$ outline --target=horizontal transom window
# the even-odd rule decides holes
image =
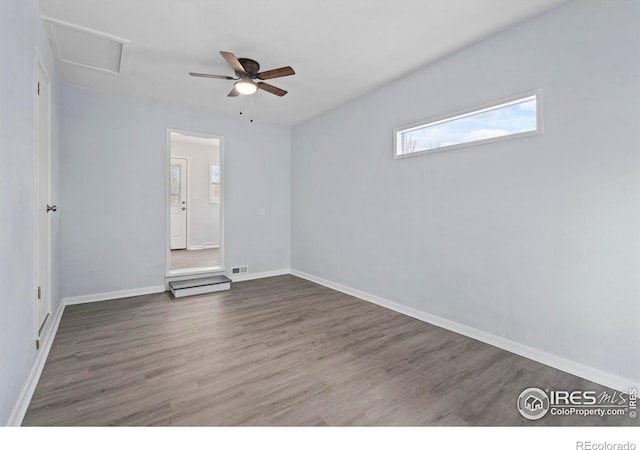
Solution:
[[[526,93],[500,102],[481,106],[465,112],[458,113],[427,122],[402,128],[395,130],[394,158],[402,157],[445,150],[494,141],[526,136],[542,132],[541,107],[541,91]]]

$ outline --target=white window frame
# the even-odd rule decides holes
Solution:
[[[212,204],[219,204],[221,200],[220,196],[221,192],[220,190],[221,188],[221,181],[220,183],[221,177],[221,172],[220,174],[221,168],[219,162],[211,162],[210,160],[209,165],[209,203]],[[219,179],[218,183],[215,183],[218,185],[219,193],[218,199],[214,199],[212,196],[212,189],[213,181],[211,181],[212,169],[213,166],[218,166],[219,174]]]
[[[543,100],[542,89],[536,89],[505,98],[498,101],[494,101],[453,113],[448,114],[394,129],[393,159],[399,159],[451,150],[478,145],[536,135],[543,133],[543,118],[542,114],[543,106]],[[412,131],[421,128],[455,120],[467,116],[473,115],[513,103],[531,96],[536,96],[536,122],[537,128],[534,130],[490,138],[476,140],[474,141],[412,152],[402,154],[398,154],[398,150],[402,148],[402,134],[408,131]]]

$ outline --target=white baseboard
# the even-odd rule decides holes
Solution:
[[[21,425],[38,383],[45,364],[62,317],[65,305],[63,300],[57,310],[47,333],[41,340],[42,346],[38,352],[34,363],[11,414],[8,421],[7,426],[19,426]]]
[[[66,305],[71,305],[95,302],[131,297],[150,294],[160,293],[165,291],[165,286],[162,285],[148,287],[101,293],[78,296],[64,298],[62,302]]]
[[[640,387],[640,381],[634,381],[541,350],[465,325],[389,300],[337,283],[296,270],[291,269],[291,274],[352,296],[384,307],[434,325],[463,335],[560,370],[622,392],[627,392],[632,388]]]
[[[288,269],[280,269],[278,270],[261,272],[244,274],[240,275],[228,275],[234,282],[251,280],[271,277],[276,276],[291,274],[291,270],[287,268]]]

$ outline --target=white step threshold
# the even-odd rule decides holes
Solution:
[[[231,279],[223,275],[218,276],[192,279],[188,280],[175,281],[169,282],[170,291],[176,299],[187,296],[197,295],[227,290],[230,290]]]

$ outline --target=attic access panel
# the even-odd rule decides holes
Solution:
[[[46,30],[53,47],[54,53],[59,61],[65,63],[83,67],[117,74],[121,72],[124,56],[128,47],[128,40],[87,28],[50,18],[44,18]]]

